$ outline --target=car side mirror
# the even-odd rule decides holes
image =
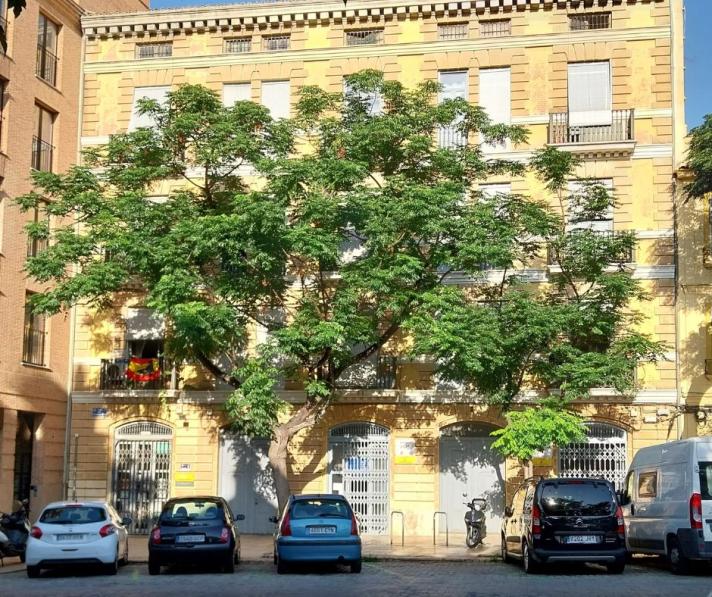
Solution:
[[[134,520],[130,517],[126,516],[121,518],[121,524],[126,527],[131,525],[133,521]]]
[[[277,524],[279,520],[277,516],[270,516],[269,519],[270,522]]]
[[[244,521],[245,519],[245,515],[243,514],[238,514],[234,516],[234,519],[237,521]]]
[[[616,493],[619,503],[621,506],[630,504],[630,500],[628,496],[624,491],[618,490]]]

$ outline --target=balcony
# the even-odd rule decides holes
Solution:
[[[439,147],[445,149],[455,149],[467,146],[468,141],[467,136],[457,125],[451,125],[449,126],[441,126],[438,130],[438,139]]]
[[[31,166],[34,170],[52,172],[53,152],[54,147],[51,144],[33,135],[32,150],[32,157]]]
[[[42,45],[38,45],[37,48],[36,73],[37,76],[51,84],[52,86],[56,86],[56,79],[58,58],[52,51]]]
[[[148,390],[175,389],[175,378],[171,364],[162,357],[156,358],[125,358],[101,359],[100,384],[100,390],[123,390],[127,389]]]
[[[341,376],[337,382],[337,388],[347,390],[375,390],[396,389],[397,356],[385,356],[379,355],[378,357],[349,367]]]
[[[611,263],[633,263],[634,261],[632,248],[627,248],[622,252]],[[559,266],[554,252],[551,247],[547,247],[547,266]],[[621,232],[615,231],[597,231],[595,234],[610,238],[614,238],[622,233]],[[562,258],[566,258],[566,255],[561,255]],[[571,232],[570,234],[575,234],[575,232]]]
[[[585,153],[593,155],[620,155],[631,153],[635,145],[634,128],[634,109],[616,110],[611,112],[610,124],[570,125],[570,116],[568,112],[550,114],[548,137],[548,144],[556,146],[561,146],[570,151]]]
[[[45,353],[46,331],[30,327],[26,327],[24,332],[23,349],[23,355],[22,359],[23,363],[41,366],[45,366]]]

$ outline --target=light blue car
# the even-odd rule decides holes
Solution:
[[[275,534],[274,551],[274,559],[279,575],[288,571],[290,565],[312,563],[336,563],[350,565],[351,573],[360,573],[362,568],[362,549],[357,520],[349,503],[343,496],[326,494],[291,495],[281,518],[274,517],[272,521],[279,524]]]

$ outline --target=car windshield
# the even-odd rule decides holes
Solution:
[[[712,500],[712,462],[699,462],[700,478],[700,484],[701,496],[703,500]]]
[[[172,502],[166,505],[163,510],[160,517],[160,522],[164,524],[187,524],[194,521],[204,522],[217,521],[222,521],[224,518],[224,514],[221,504],[213,500],[180,500],[182,501]]]
[[[541,505],[545,514],[553,516],[604,516],[613,514],[616,504],[614,495],[608,485],[603,483],[579,482],[553,482],[544,484],[541,495]]]
[[[292,506],[291,515],[292,519],[321,518],[340,518],[351,519],[351,514],[350,509],[347,503],[343,500],[318,498],[320,499],[312,499],[296,500]]]
[[[104,508],[91,506],[68,505],[67,506],[47,508],[42,514],[40,518],[40,523],[51,524],[88,524],[105,521],[107,517]]]

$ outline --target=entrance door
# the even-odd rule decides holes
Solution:
[[[278,506],[272,471],[268,457],[269,439],[253,439],[223,435],[221,439],[219,487],[219,494],[229,503],[234,514],[245,514],[245,520],[239,523],[240,532],[244,534],[271,534],[274,530],[274,524],[269,521],[269,517],[276,515]]]
[[[131,517],[133,521],[128,529],[131,534],[148,534],[156,517],[160,514],[163,504],[169,497],[170,484],[172,431],[168,426],[148,421],[144,421],[126,424],[118,428],[115,434],[115,449],[113,479],[113,504],[121,514]]]
[[[329,467],[330,489],[332,493],[343,495],[347,498],[358,518],[361,532],[365,534],[384,534],[388,531],[389,501],[389,429],[370,423],[349,423],[332,429],[329,438]]]
[[[494,427],[476,423],[464,423],[442,428],[440,440],[440,510],[447,513],[449,528],[461,532],[465,531],[464,516],[468,508],[463,504],[474,497],[482,497],[487,500],[486,523],[488,536],[498,536],[505,505],[505,464],[503,456],[494,450],[491,445],[494,440],[490,434]],[[462,496],[467,493],[467,500]]]
[[[17,412],[17,426],[15,444],[14,475],[13,484],[13,510],[14,508],[14,502],[30,498],[30,494],[32,482],[32,470],[33,448],[35,428],[35,416],[31,413]]]

